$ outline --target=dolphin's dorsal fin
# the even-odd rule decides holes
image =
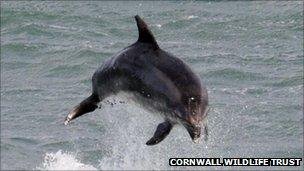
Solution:
[[[146,23],[137,15],[135,17],[137,24],[139,34],[138,41],[138,42],[151,43],[155,45],[157,48],[158,46],[158,45],[152,33],[149,29]]]

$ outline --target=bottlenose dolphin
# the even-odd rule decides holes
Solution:
[[[92,78],[92,94],[75,107],[72,110],[67,116],[64,123],[67,124],[72,120],[86,113],[94,111],[98,107],[97,104],[107,97],[122,91],[133,94],[139,102],[149,109],[162,114],[164,121],[158,125],[152,138],[145,143],[148,145],[154,145],[162,141],[169,133],[175,124],[181,124],[186,128],[193,141],[197,143],[201,134],[201,126],[204,126],[205,133],[207,138],[207,126],[204,121],[207,115],[208,96],[206,87],[202,84],[200,79],[183,61],[171,54],[161,49],[157,43],[152,33],[144,21],[137,15],[135,17],[137,24],[139,34],[138,41],[115,54],[105,62],[101,67],[97,69]]]

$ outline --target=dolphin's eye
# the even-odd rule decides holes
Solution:
[[[194,97],[190,97],[190,101],[192,102],[196,102],[196,98]]]

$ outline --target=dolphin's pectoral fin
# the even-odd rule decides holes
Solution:
[[[100,101],[99,99],[96,95],[92,94],[91,96],[84,100],[78,105],[73,108],[73,109],[67,116],[64,123],[66,125],[72,120],[86,113],[94,111],[98,106],[97,107],[97,103]]]
[[[166,122],[161,123],[158,125],[156,130],[152,138],[146,142],[146,145],[153,145],[157,144],[163,140],[170,132],[173,126],[169,121],[164,121]]]

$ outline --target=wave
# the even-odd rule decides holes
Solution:
[[[83,49],[79,51],[78,51],[69,57],[69,59],[74,59],[83,58],[87,60],[87,58],[94,58],[95,60],[94,62],[99,62],[95,59],[106,58],[112,55],[112,53],[106,52],[98,52],[95,50],[90,49],[86,48],[87,49]]]
[[[5,26],[20,20],[25,19],[29,19],[36,18],[42,20],[52,20],[57,19],[61,17],[61,14],[59,13],[55,13],[43,11],[29,10],[22,10],[3,8],[0,9],[4,11],[2,11],[1,14],[3,14],[3,17],[1,17],[1,25],[2,23],[4,27]]]
[[[43,48],[43,46],[41,45],[30,43],[6,43],[8,44],[4,44],[1,46],[1,50],[7,52],[5,53],[10,52],[20,52],[24,53],[25,51],[28,52],[34,52],[40,49],[41,48]]]
[[[258,80],[265,79],[265,77],[258,73],[248,72],[243,71],[231,68],[225,68],[223,69],[219,69],[214,71],[210,71],[202,75],[205,77],[212,78],[220,78],[232,80],[241,80],[254,81]]]
[[[87,72],[87,68],[82,65],[77,65],[67,66],[61,65],[51,69],[47,72],[45,76],[48,77],[54,77],[59,78],[57,77],[66,78],[75,77],[79,76],[79,73],[85,73]]]
[[[276,87],[283,87],[298,86],[303,84],[303,76],[295,76],[291,77],[285,78],[276,79],[275,81],[268,83],[264,84],[267,86]]]
[[[91,165],[82,163],[78,158],[77,160],[77,155],[66,152],[62,152],[62,150],[60,150],[55,153],[50,152],[45,154],[44,160],[42,164],[42,166],[39,166],[35,169],[40,170],[98,170],[98,169]]]

